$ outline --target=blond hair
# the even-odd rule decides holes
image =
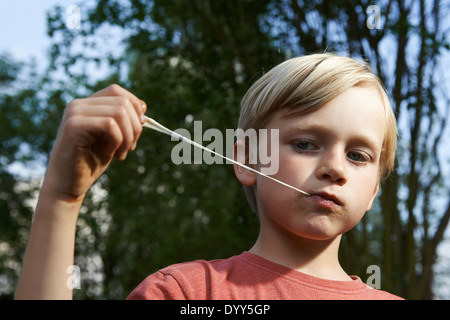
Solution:
[[[269,121],[274,113],[282,110],[294,115],[304,115],[317,110],[349,88],[356,86],[371,85],[378,89],[384,105],[386,128],[380,159],[379,178],[387,177],[394,167],[395,153],[397,145],[397,131],[396,120],[387,94],[383,85],[367,63],[350,58],[327,53],[309,55],[295,58],[286,61],[273,68],[253,84],[242,99],[238,127],[243,130],[263,128]],[[244,191],[253,210],[257,212],[256,199],[253,187],[244,186]]]

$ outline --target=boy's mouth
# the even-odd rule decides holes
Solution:
[[[320,205],[323,206],[327,207],[331,207],[342,206],[343,204],[341,200],[336,196],[335,195],[323,192],[319,192],[321,193],[311,193],[311,194],[310,198]]]

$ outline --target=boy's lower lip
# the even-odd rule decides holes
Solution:
[[[314,195],[307,197],[310,199],[316,204],[321,207],[328,209],[335,209],[339,207],[340,207],[340,205],[334,201],[330,199],[323,198],[322,196],[318,195]]]

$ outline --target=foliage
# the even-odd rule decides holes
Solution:
[[[368,265],[378,264],[382,271],[382,288],[407,298],[432,298],[433,266],[436,262],[436,250],[450,217],[448,187],[442,175],[442,158],[437,157],[443,142],[441,138],[448,118],[448,92],[438,97],[441,87],[437,77],[440,58],[449,45],[441,21],[448,9],[438,1],[385,1],[380,4],[384,24],[380,30],[366,28],[368,1],[278,1],[262,0],[204,1],[198,0],[100,1],[79,3],[84,18],[81,30],[72,30],[65,27],[63,7],[55,7],[48,15],[49,36],[54,39],[50,54],[51,66],[45,75],[29,75],[32,81],[14,92],[5,92],[0,99],[2,152],[0,178],[2,182],[0,226],[0,260],[2,271],[1,282],[16,277],[31,217],[30,207],[25,204],[34,190],[17,190],[20,177],[9,174],[7,167],[18,160],[26,164],[29,159],[18,158],[25,147],[27,157],[47,157],[65,104],[73,97],[82,96],[115,82],[129,89],[149,104],[148,113],[170,128],[193,128],[193,120],[201,120],[204,127],[224,129],[235,127],[241,98],[250,85],[266,71],[290,56],[327,50],[371,60],[374,69],[386,83],[387,90],[392,96],[400,126],[400,148],[397,173],[384,183],[380,200],[359,226],[343,239],[341,261],[347,271],[364,277]],[[231,256],[249,248],[256,238],[258,230],[257,217],[250,211],[230,165],[176,165],[169,159],[174,142],[158,133],[145,131],[136,150],[124,163],[114,163],[99,180],[86,200],[78,223],[76,261],[82,271],[82,290],[74,292],[77,298],[123,298],[148,274],[169,264],[195,259],[213,259]],[[21,65],[6,56],[0,56],[0,85],[10,84],[19,77]],[[103,76],[92,80],[89,70],[93,67],[101,67],[109,71]],[[114,46],[115,50],[104,52],[103,46]],[[434,205],[439,197],[442,206]]]

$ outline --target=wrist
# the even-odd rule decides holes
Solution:
[[[82,203],[85,197],[86,192],[80,188],[77,188],[75,184],[65,177],[63,177],[59,174],[55,174],[49,166],[45,175],[42,185],[40,189],[40,196],[41,196],[58,201],[69,203]]]
[[[81,197],[71,197],[56,191],[46,188],[44,184],[40,191],[36,207],[35,214],[35,218],[42,216],[54,218],[58,220],[62,220],[67,222],[72,221],[76,223],[77,218],[84,199],[84,195]]]

